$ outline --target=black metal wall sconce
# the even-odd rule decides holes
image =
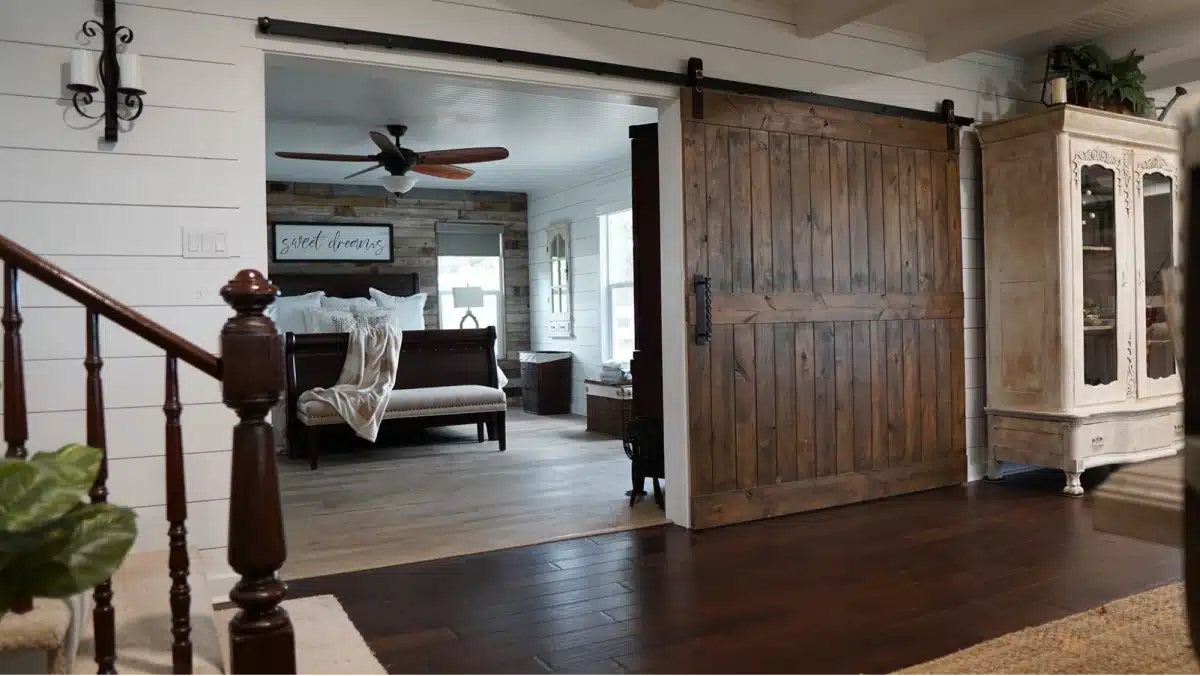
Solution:
[[[118,55],[117,44],[129,45],[135,36],[130,28],[116,23],[115,12],[115,0],[102,0],[102,23],[90,18],[82,24],[81,32],[89,38],[101,34],[103,44],[98,67],[94,52],[79,48],[72,52],[68,89],[73,92],[72,105],[81,116],[91,119],[105,119],[103,140],[115,144],[119,136],[118,120],[131,121],[137,119],[143,111],[142,96],[147,93],[142,87],[140,56],[128,52]],[[86,109],[94,102],[94,94],[102,89],[104,98],[103,114],[91,115]]]

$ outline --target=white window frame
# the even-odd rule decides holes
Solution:
[[[507,354],[505,322],[506,318],[505,295],[505,262],[503,234],[502,230],[496,234],[500,239],[499,257],[500,261],[499,267],[500,273],[499,290],[483,289],[484,297],[493,296],[497,298],[497,317],[496,326],[497,336],[495,353],[498,359],[505,359]],[[437,328],[441,328],[443,322],[442,311],[442,302],[444,297],[452,297],[452,288],[442,288],[440,277],[440,269],[442,254],[436,254],[435,279],[437,283],[437,296],[438,323]],[[453,228],[462,225],[470,227],[471,223],[455,222],[443,222],[440,227],[449,225]]]
[[[608,219],[613,214],[632,210],[632,199],[601,205],[596,212],[599,223],[600,275],[601,303],[601,356],[603,361],[613,360],[612,295],[614,289],[623,288],[632,288],[633,281],[611,283],[609,277],[609,242]]]

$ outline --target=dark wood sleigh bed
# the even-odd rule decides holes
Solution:
[[[495,343],[497,338],[494,326],[482,329],[404,331],[394,390],[471,385],[499,388]],[[288,333],[285,337],[287,452],[290,457],[309,457],[311,467],[316,468],[320,450],[319,429],[297,422],[297,398],[306,390],[335,384],[343,366],[349,345],[349,333],[308,334]],[[420,292],[417,274],[356,273],[352,274],[272,274],[272,281],[286,297],[321,290],[327,295],[346,298],[369,297],[368,289],[373,287],[391,295],[406,296]],[[505,446],[505,421],[503,411],[494,413],[473,413],[433,416],[402,420],[384,420],[384,426],[405,422],[426,427],[476,423],[479,442],[486,438],[499,442],[501,451]]]

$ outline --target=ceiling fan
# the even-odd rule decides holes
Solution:
[[[395,137],[394,141],[378,131],[370,130],[369,135],[381,152],[373,155],[358,155],[278,151],[276,155],[282,158],[327,161],[358,162],[374,162],[374,166],[346,175],[346,180],[381,168],[385,169],[391,174],[382,181],[386,189],[397,194],[407,193],[418,180],[408,172],[455,180],[464,180],[473,175],[474,171],[457,165],[502,160],[509,157],[509,151],[502,147],[480,147],[418,152],[399,146],[399,140],[407,131],[406,125],[387,125],[387,130]]]

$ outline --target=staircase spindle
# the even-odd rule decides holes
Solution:
[[[229,519],[228,562],[241,577],[228,596],[240,610],[230,622],[231,670],[233,674],[296,674],[294,635],[288,614],[280,605],[286,595],[286,587],[277,574],[286,559],[286,553],[272,425],[264,420],[274,404],[279,401],[283,388],[283,356],[281,342],[271,321],[262,314],[279,291],[256,270],[243,270],[220,291],[223,298],[237,313],[227,321],[221,333],[221,373],[223,402],[237,413],[239,420],[233,435]]]
[[[1,323],[4,329],[4,381],[3,385],[4,409],[4,432],[7,445],[5,457],[22,459],[27,457],[26,443],[28,436],[22,348],[20,331],[22,323],[20,311],[18,279],[19,269],[7,262],[4,266],[4,311]]]
[[[101,371],[104,364],[100,356],[99,314],[89,309],[86,314],[86,356],[84,362],[86,373],[86,442],[90,446],[101,450],[101,465],[97,478],[89,492],[91,503],[106,503],[108,498],[107,481],[108,468],[107,463],[105,417]],[[111,579],[96,586],[93,593],[94,605],[93,613],[95,656],[99,674],[115,674],[116,651],[115,644],[115,617],[112,602],[113,594]]]
[[[178,674],[191,674],[193,670],[190,614],[191,592],[188,580],[190,563],[187,548],[187,532],[186,528],[187,508],[181,423],[182,406],[180,401],[178,379],[178,359],[168,355],[166,359],[164,413],[166,418],[165,429],[166,463],[166,508],[169,525],[168,534],[169,545],[170,597],[173,642],[172,647],[173,673]]]

